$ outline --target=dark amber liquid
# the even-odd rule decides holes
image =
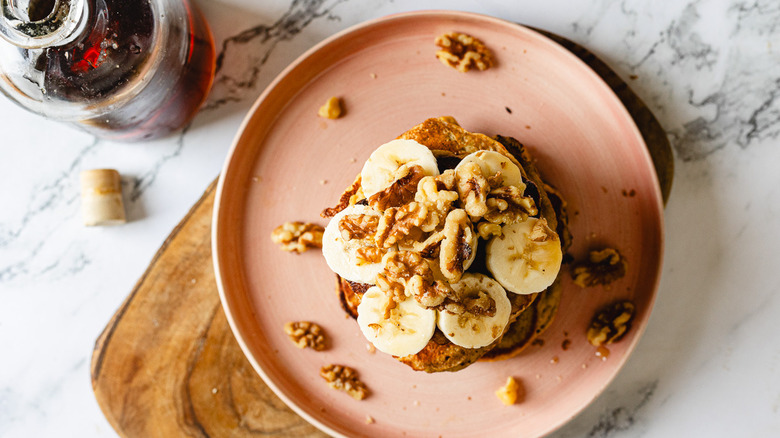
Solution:
[[[95,114],[76,121],[86,130],[102,137],[117,140],[130,141],[162,137],[181,128],[191,121],[208,94],[213,79],[215,55],[212,36],[205,20],[196,7],[187,0],[182,0],[186,17],[182,21],[170,16],[162,24],[154,22],[165,13],[154,9],[148,0],[95,0],[90,6],[98,11],[87,25],[90,32],[86,37],[66,46],[49,49],[46,53],[46,89],[49,98],[55,101],[84,102]],[[166,25],[170,36],[164,44],[155,40],[155,30]],[[157,58],[163,60],[153,69]]]

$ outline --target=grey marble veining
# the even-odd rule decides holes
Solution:
[[[44,221],[53,214],[58,216],[63,214],[70,215],[77,211],[79,198],[78,173],[83,159],[97,145],[95,140],[77,153],[61,171],[48,178],[39,181],[26,204],[15,221],[0,224],[0,249],[4,255],[17,248],[12,258],[2,257],[0,264],[0,284],[14,279],[19,276],[39,276],[51,271],[57,262],[52,262],[46,266],[32,267],[31,262],[35,261],[53,232],[53,227],[43,231],[35,225],[39,222]]]
[[[314,20],[329,16],[335,7],[347,0],[298,0],[291,2],[288,10],[271,25],[261,24],[250,27],[226,38],[222,42],[217,57],[217,73],[214,81],[213,90],[204,111],[211,111],[228,102],[240,101],[247,98],[247,91],[256,89],[263,70],[270,55],[281,42],[290,40],[300,33]]]
[[[587,433],[586,437],[607,437],[617,433],[632,429],[638,420],[641,410],[650,400],[653,396],[658,385],[657,380],[623,396],[629,400],[624,400],[616,407],[600,416],[598,421]],[[611,395],[607,392],[606,396]]]
[[[363,0],[199,1],[214,30],[219,62],[215,85],[204,109],[186,130],[170,138],[141,145],[117,144],[100,140],[63,125],[35,117],[0,99],[0,119],[8,132],[0,142],[0,349],[0,436],[116,436],[97,408],[89,386],[89,358],[95,338],[134,284],[163,240],[219,171],[230,142],[251,103],[286,65],[323,38],[364,20],[406,10],[451,8],[484,13],[550,30],[584,45],[605,60],[644,99],[667,131],[677,156],[675,182],[666,212],[667,236],[664,271],[653,315],[642,341],[614,382],[592,404],[552,437],[780,436],[780,344],[768,335],[780,331],[780,282],[774,273],[779,264],[780,222],[780,147],[780,2],[772,0],[691,0],[672,2],[552,0],[548,2]],[[112,229],[86,229],[80,225],[78,172],[95,166],[120,168],[130,223]]]
[[[670,10],[657,8],[642,2],[608,2],[603,6],[619,11],[614,13],[625,20],[621,25],[631,27],[623,40],[625,56],[617,61],[629,75],[637,75],[641,89],[649,91],[645,96],[659,117],[664,120],[678,157],[684,161],[699,160],[728,145],[746,148],[755,143],[776,139],[780,131],[777,96],[780,83],[780,55],[772,45],[780,14],[780,4],[771,0],[721,3],[700,1],[675,3]],[[590,37],[608,11],[596,9],[585,21],[572,24],[575,34]],[[653,21],[661,14],[667,15],[663,26],[657,27],[655,35],[637,32],[644,22]],[[675,80],[682,76],[690,79],[685,83]]]

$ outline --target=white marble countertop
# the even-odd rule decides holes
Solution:
[[[116,436],[98,408],[90,385],[89,362],[95,339],[140,276],[167,235],[216,176],[245,112],[267,84],[292,60],[325,37],[367,19],[414,9],[458,9],[484,13],[555,32],[587,47],[614,68],[648,104],[667,131],[675,152],[675,180],[666,210],[667,236],[663,278],[648,329],[625,368],[592,405],[554,435],[558,437],[780,436],[780,315],[780,254],[780,171],[780,3],[774,0],[688,0],[676,2],[551,0],[544,2],[515,2],[491,0],[268,0],[198,0],[214,32],[222,62],[209,101],[186,133],[142,145],[103,142],[68,126],[32,115],[0,97],[0,187],[0,437]],[[129,223],[120,227],[86,228],[80,221],[78,173],[95,167],[115,167],[122,175]]]

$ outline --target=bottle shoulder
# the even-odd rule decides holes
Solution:
[[[207,93],[214,75],[214,46],[208,24],[194,5],[187,0],[170,1],[162,0],[82,0],[89,3],[91,12],[81,34],[65,43],[38,48],[18,47],[0,39],[0,91],[27,109],[50,118],[76,123],[89,131],[112,138],[131,139],[162,135],[180,127],[193,117]]]

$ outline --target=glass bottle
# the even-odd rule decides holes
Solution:
[[[164,136],[183,127],[194,117],[211,87],[215,65],[213,38],[204,17],[189,0],[0,0],[0,91],[24,108],[47,117],[72,123],[99,137],[124,141],[145,140]]]

